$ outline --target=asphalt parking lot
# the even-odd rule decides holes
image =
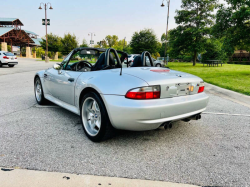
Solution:
[[[78,116],[54,105],[42,106],[36,105],[33,89],[33,78],[36,71],[51,67],[54,63],[46,63],[29,59],[19,58],[19,64],[13,68],[6,67],[0,68],[0,167],[16,167],[26,169],[106,176],[166,181],[207,186],[250,186],[250,108],[215,95],[209,94],[210,100],[206,113],[202,115],[202,119],[198,121],[184,122],[176,122],[172,129],[165,130],[161,129],[144,132],[134,132],[122,131],[113,139],[100,143],[94,143],[88,140],[84,134]]]

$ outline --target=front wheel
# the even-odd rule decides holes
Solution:
[[[14,67],[14,65],[7,65],[10,67]]]
[[[81,101],[81,119],[83,128],[86,135],[90,140],[94,142],[98,142],[111,138],[114,134],[114,129],[110,122],[106,109],[103,102],[99,96],[94,92],[90,92],[85,95]]]
[[[156,64],[156,67],[161,67],[161,64],[157,63],[159,64]]]
[[[36,100],[39,105],[43,105],[47,103],[46,102],[47,100],[45,99],[43,90],[40,78],[37,77],[35,80],[34,87],[35,96]]]

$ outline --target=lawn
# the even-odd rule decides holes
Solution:
[[[205,82],[210,83],[214,85],[241,93],[246,95],[250,95],[250,65],[244,65],[224,64],[223,64],[222,68],[219,64],[219,67],[211,67],[203,66],[202,64],[198,64],[195,66],[192,65],[192,63],[188,63],[170,62],[168,65],[169,68],[180,71],[185,72],[201,77]]]

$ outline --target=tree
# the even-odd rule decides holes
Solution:
[[[225,1],[229,4],[227,6],[221,5],[216,15],[216,23],[214,27],[213,28],[213,33],[215,36],[219,38],[223,38],[223,47],[227,53],[227,55],[231,55],[234,53],[235,47],[242,49],[250,50],[250,39],[249,35],[250,31],[250,27],[249,23],[250,17],[250,1],[244,0],[227,0]]]
[[[84,39],[83,38],[82,45],[81,43],[80,47],[88,47],[88,44],[86,40]]]
[[[127,45],[127,41],[126,40],[124,44],[124,39],[120,40],[112,47],[117,50],[123,51],[123,48],[124,50]]]
[[[208,39],[206,45],[206,50],[202,56],[202,60],[203,62],[207,60],[215,60],[213,59],[221,60],[225,62],[226,62],[227,58],[228,59],[226,54],[224,50],[222,49],[223,43],[221,42],[222,41],[214,38],[210,38],[212,39]]]
[[[51,33],[47,35],[48,39],[48,51],[54,52],[54,53],[59,51],[59,50],[61,46],[61,38],[58,36]],[[42,48],[45,50],[46,50],[46,38],[44,37],[40,43]]]
[[[61,45],[61,50],[62,54],[67,55],[69,52],[78,47],[78,42],[75,35],[73,34],[72,36],[69,32],[68,34],[64,34],[64,36],[61,40],[62,46]]]
[[[7,51],[10,52],[11,52],[11,46],[9,45],[7,45]]]
[[[196,61],[198,53],[202,53],[205,51],[205,47],[206,41],[210,33],[210,29],[213,24],[213,21],[215,17],[212,13],[217,6],[218,0],[182,0],[182,4],[181,6],[182,10],[176,10],[177,15],[175,16],[175,20],[178,25],[178,27],[171,32],[172,44],[174,51],[175,49],[175,54],[179,53],[191,53],[193,57],[193,65],[196,65]]]
[[[106,42],[109,48],[110,46],[110,48],[117,44],[118,40],[118,36],[116,35],[110,36],[112,35],[107,35],[105,38]]]
[[[144,29],[139,32],[135,32],[132,37],[130,44],[130,45],[132,49],[132,53],[139,54],[143,52],[143,51],[147,51],[151,53],[151,54],[156,53],[157,53],[161,46],[160,42],[158,42],[158,40],[153,30],[151,29]]]

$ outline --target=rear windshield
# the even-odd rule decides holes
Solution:
[[[131,55],[129,55],[128,58],[131,58]]]
[[[14,56],[14,54],[12,53],[3,53],[4,55],[9,56]]]

